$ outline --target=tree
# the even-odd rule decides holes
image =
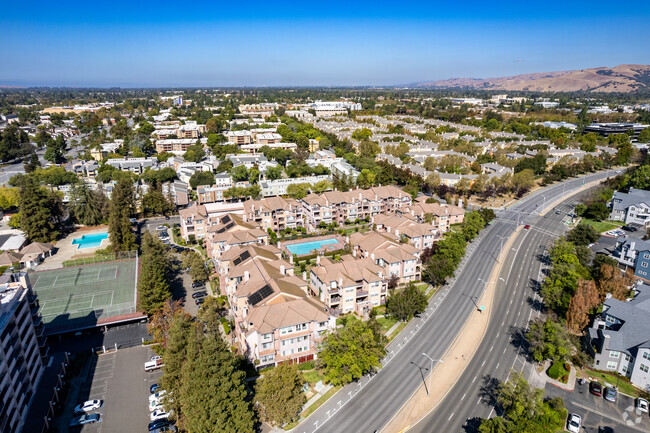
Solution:
[[[160,344],[164,349],[167,345],[167,342],[172,325],[179,315],[185,316],[188,320],[191,316],[185,312],[180,301],[175,301],[170,298],[165,301],[162,307],[150,316],[147,328],[154,341]],[[215,299],[211,297],[207,299]]]
[[[634,172],[631,178],[629,183],[631,187],[639,189],[650,190],[650,165],[644,165],[637,168]],[[650,127],[643,130],[650,132]]]
[[[104,216],[98,202],[98,196],[84,183],[80,183],[73,188],[68,205],[71,216],[80,224],[91,226],[100,224],[103,220]]]
[[[37,180],[48,185],[57,186],[78,183],[78,178],[73,172],[67,171],[61,166],[51,166],[43,169],[41,168],[36,169],[33,174]]]
[[[624,274],[619,270],[618,266],[613,266],[606,264],[602,264],[600,271],[600,277],[597,281],[598,290],[602,299],[608,294],[611,294],[614,298],[622,301],[626,300],[628,296],[635,279],[631,268],[628,268]]]
[[[243,165],[238,165],[240,166],[234,167],[231,171],[231,175],[234,182],[239,182],[244,181],[248,179],[248,172],[247,168]]]
[[[639,134],[637,138],[638,142],[641,143],[649,143],[650,141],[650,127],[645,127]]]
[[[246,390],[244,385],[245,373],[239,369],[239,362],[229,351],[217,333],[209,333],[203,337],[195,334],[197,342],[189,345],[186,361],[181,368],[182,379],[180,393],[181,406],[185,421],[184,426],[188,433],[254,433],[255,418],[250,405],[246,400]]]
[[[567,240],[571,242],[575,245],[581,246],[585,246],[597,241],[601,235],[590,225],[584,224],[580,224],[567,233]]]
[[[331,190],[333,186],[332,184],[333,183],[328,180],[323,180],[314,184],[311,188],[315,194],[320,194],[326,191]]]
[[[580,279],[578,282],[578,287],[575,293],[571,299],[567,313],[567,328],[575,334],[579,334],[589,322],[589,314],[593,308],[598,306],[600,302],[599,294],[594,281]]]
[[[425,311],[428,304],[428,300],[424,291],[417,287],[413,282],[410,282],[404,289],[391,291],[392,292],[387,302],[387,313],[403,321],[408,321],[416,315]]]
[[[529,169],[525,169],[517,173],[516,173],[510,178],[509,185],[512,191],[519,197],[524,194],[534,186],[534,174],[533,170]]]
[[[205,156],[205,152],[202,145],[199,143],[188,147],[183,157],[184,159],[188,161],[197,163],[201,161]]]
[[[485,226],[485,222],[481,216],[481,214],[477,212],[470,212],[465,215],[462,227],[462,232],[464,236],[466,241],[472,241]]]
[[[302,390],[304,379],[297,369],[297,366],[283,364],[278,366],[274,369],[266,373],[258,380],[256,388],[256,396],[260,405],[260,413],[263,420],[268,421],[273,425],[281,426],[297,419],[307,399]]]
[[[20,222],[20,228],[32,242],[49,242],[55,239],[58,235],[58,218],[61,213],[61,200],[53,193],[48,191],[39,185],[32,176],[26,176],[23,181],[20,190],[20,198],[19,203],[21,219]]]
[[[384,337],[373,330],[369,324],[357,319],[349,319],[343,327],[325,336],[318,362],[323,369],[327,381],[335,386],[346,384],[361,377],[366,373],[372,371],[378,367],[382,358],[386,354]]]
[[[171,267],[171,264],[168,259],[167,249],[160,239],[148,232],[143,236],[142,245],[141,270],[138,285],[138,301],[141,310],[148,314],[152,314],[163,307],[164,303],[171,297],[171,293],[168,278],[168,273]]]
[[[267,168],[265,175],[267,179],[272,180],[276,180],[282,178],[283,169],[282,167],[278,165],[279,166],[271,167]]]
[[[30,154],[29,159],[24,164],[24,168],[26,173],[31,173],[35,171],[37,169],[41,167],[41,165],[40,161],[36,152],[32,151]]]
[[[136,249],[136,243],[130,220],[135,211],[135,195],[133,186],[133,182],[129,179],[120,179],[113,190],[111,201],[109,216],[109,237],[114,251],[130,251]]]
[[[190,269],[190,275],[193,281],[203,282],[207,280],[209,276],[206,268],[205,263],[201,255],[194,251],[192,251],[184,255],[183,262],[183,267]]]
[[[168,328],[163,355],[163,374],[159,381],[161,388],[164,389],[171,398],[165,400],[165,405],[166,409],[171,410],[175,413],[176,418],[180,418],[182,414],[181,409],[181,395],[180,391],[183,380],[181,373],[182,366],[186,363],[189,341],[196,342],[197,326],[193,324],[191,316],[183,314],[177,314],[172,317],[170,325],[163,325]]]
[[[307,183],[302,183],[298,184],[292,184],[288,185],[287,190],[287,194],[292,198],[297,199],[301,199],[305,197],[309,191],[311,185]]]
[[[369,130],[371,129],[365,128],[361,128],[355,130],[352,135],[352,138],[359,141],[369,140],[372,136],[372,131]]]
[[[0,187],[0,209],[5,210],[5,211],[19,206],[20,198],[20,188]]]
[[[589,204],[584,214],[585,217],[600,221],[606,220],[609,216],[609,210],[605,202],[601,201],[596,201]]]
[[[191,188],[195,190],[198,186],[205,185],[213,185],[215,182],[215,178],[213,173],[209,171],[198,171],[193,173],[189,181]]]
[[[559,323],[548,317],[544,322],[536,318],[531,324],[528,332],[524,335],[530,346],[530,352],[533,358],[538,362],[548,359],[555,361],[562,361],[569,356],[573,347],[568,333],[564,327]]]
[[[618,268],[618,261],[612,257],[605,254],[596,254],[592,262],[590,271],[593,278],[596,281],[597,285],[602,277],[601,270],[602,265],[608,265],[615,269]]]

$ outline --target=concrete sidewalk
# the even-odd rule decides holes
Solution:
[[[487,312],[482,312],[477,309],[471,313],[463,328],[442,358],[442,362],[437,363],[434,367],[430,390],[427,389],[429,385],[429,377],[425,378],[424,382],[415,392],[388,424],[382,429],[382,433],[395,433],[407,430],[435,409],[438,404],[442,401],[460,377],[474,355],[480,344],[489,325],[496,283],[503,262],[517,234],[522,230],[519,226],[508,239],[501,252],[498,263],[493,269],[488,281],[493,282],[487,286],[482,296],[477,303],[487,308]]]

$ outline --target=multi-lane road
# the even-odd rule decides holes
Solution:
[[[564,196],[568,196],[584,184],[605,178],[612,173],[601,172],[548,187],[531,194],[507,209],[499,212],[497,221],[483,232],[468,248],[466,256],[452,280],[438,291],[431,301],[426,313],[412,321],[388,347],[388,354],[379,372],[344,387],[296,428],[295,432],[368,432],[381,431],[423,382],[423,375],[428,374],[429,361],[423,353],[434,359],[442,357],[460,331],[474,307],[474,300],[482,295],[485,286],[479,279],[487,282],[500,251],[502,237],[510,236],[518,224],[530,224],[531,228],[520,233],[506,259],[500,276],[505,282],[498,280],[490,327],[476,355],[457,383],[436,410],[414,427],[414,431],[461,431],[468,418],[488,415],[491,408],[478,401],[478,392],[484,375],[488,374],[498,379],[505,379],[513,364],[517,351],[511,342],[511,326],[523,327],[529,318],[531,307],[527,299],[532,296],[532,284],[540,277],[541,257],[550,239],[563,231],[562,219],[567,215],[557,215],[552,210],[546,218],[538,216],[542,207]]]

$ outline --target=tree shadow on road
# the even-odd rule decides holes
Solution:
[[[544,306],[542,300],[538,298],[528,297],[527,300],[528,305],[532,308],[533,311],[537,312],[541,312]]]
[[[524,328],[519,327],[511,326],[509,331],[510,333],[510,342],[515,348],[519,350],[520,354],[526,356],[528,349],[528,342],[525,335],[527,330]]]
[[[482,402],[490,406],[494,406],[497,402],[496,398],[498,387],[500,383],[499,379],[495,378],[488,374],[487,374],[482,377],[481,384],[479,388],[479,396]]]
[[[467,433],[477,433],[483,418],[475,417],[467,420],[465,424],[463,426],[463,431]]]

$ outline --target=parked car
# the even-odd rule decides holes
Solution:
[[[615,433],[613,428],[612,427],[604,426],[599,426],[598,429],[598,433]]]
[[[155,356],[152,356],[150,360],[152,361],[156,361],[157,360],[162,359],[162,356],[158,355],[153,355]]]
[[[193,288],[199,288],[204,286],[205,285],[201,282],[193,282],[191,286]]]
[[[156,227],[156,230],[161,231],[166,231],[167,229],[167,227],[163,225],[160,225]]]
[[[164,408],[160,400],[151,400],[149,403],[149,411],[152,412],[159,410],[160,411],[164,411]]]
[[[157,392],[161,389],[159,385],[157,384],[152,384],[149,389],[152,394]]]
[[[161,368],[165,365],[164,364],[162,359],[157,359],[159,360],[145,362],[144,365],[144,370],[147,371],[151,371],[156,370]]]
[[[636,401],[636,411],[644,413],[648,413],[649,409],[649,404],[647,400],[642,398],[637,398]]]
[[[149,431],[154,431],[155,429],[173,425],[173,422],[168,419],[164,418],[160,419],[150,422],[148,426]]]
[[[603,395],[606,400],[612,402],[616,402],[617,395],[617,391],[616,388],[610,387],[605,387]]]
[[[161,390],[149,396],[149,400],[150,402],[154,400],[160,400],[166,393],[166,391],[165,390]]]
[[[169,426],[165,426],[151,430],[152,433],[156,433],[173,432],[177,432],[177,428],[175,426],[171,425]]]
[[[589,388],[591,393],[596,396],[601,396],[602,394],[602,386],[599,382],[595,381],[591,381],[590,384]]]
[[[199,298],[195,300],[195,304],[198,305],[202,305],[200,304],[204,303],[205,298]]]
[[[571,432],[576,433],[580,433],[581,423],[581,417],[574,413],[569,415],[567,425],[567,429]]]
[[[196,292],[192,294],[192,298],[194,299],[201,298],[207,296],[207,292],[205,291],[199,291],[201,292]]]
[[[556,212],[555,213],[559,215],[560,214],[563,212],[560,210],[556,210]]]
[[[90,400],[76,406],[73,410],[74,414],[80,414],[88,412],[99,409],[103,406],[103,401],[101,400]]]
[[[101,422],[101,418],[100,414],[95,413],[93,414],[85,414],[78,417],[74,418],[70,421],[70,426],[76,426],[81,425],[92,424],[97,422]]]
[[[153,411],[150,415],[150,420],[153,421],[160,419],[165,419],[169,417],[170,413],[165,411],[161,409],[158,409]]]

